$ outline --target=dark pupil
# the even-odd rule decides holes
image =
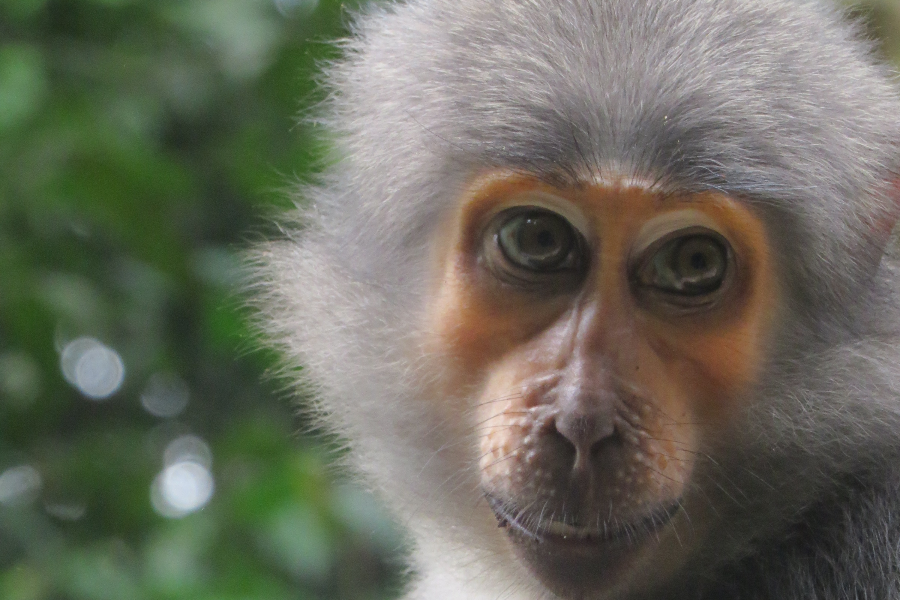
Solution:
[[[707,259],[705,255],[701,253],[696,253],[691,256],[690,262],[692,267],[697,270],[704,270],[707,265]]]
[[[547,230],[543,230],[538,234],[537,239],[538,244],[546,248],[551,246],[555,244],[555,236],[551,231]]]

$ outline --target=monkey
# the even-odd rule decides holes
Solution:
[[[333,153],[316,181],[303,185],[281,236],[254,249],[253,295],[264,337],[285,356],[285,369],[324,426],[346,441],[349,464],[384,500],[411,535],[407,600],[900,599],[900,281],[890,239],[900,206],[900,96],[895,78],[851,18],[824,0],[410,0],[362,8],[337,60],[325,68],[329,96],[317,117]]]

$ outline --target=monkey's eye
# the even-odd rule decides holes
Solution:
[[[552,211],[537,207],[516,207],[502,212],[496,216],[489,226],[485,240],[484,255],[492,272],[509,283],[527,286],[553,285],[557,286],[559,276],[569,277],[580,273],[583,261],[583,242],[580,234],[564,217]]]
[[[727,242],[715,233],[704,231],[678,234],[656,244],[645,254],[646,258],[636,271],[634,279],[639,291],[648,292],[671,304],[687,307],[702,307],[712,302],[724,287],[732,260]]]
[[[536,271],[549,271],[564,268],[571,259],[572,251],[576,243],[576,235],[571,225],[560,216],[549,211],[537,209],[514,215],[501,226],[497,233],[497,241],[505,257],[516,266]]]

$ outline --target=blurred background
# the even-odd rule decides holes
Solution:
[[[370,496],[330,466],[338,454],[327,438],[309,429],[280,382],[265,374],[276,360],[258,348],[236,289],[241,250],[268,231],[271,216],[290,204],[284,191],[292,180],[307,178],[319,168],[324,142],[296,118],[322,98],[314,83],[320,63],[337,55],[330,41],[342,36],[357,1],[320,0],[0,0],[0,600],[369,600],[396,598],[403,583],[400,562],[404,540]],[[900,0],[875,0],[853,5],[886,55],[900,65]]]

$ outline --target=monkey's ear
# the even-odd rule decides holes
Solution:
[[[893,238],[892,233],[900,221],[900,175],[888,185],[887,194],[888,201],[885,207],[873,216],[870,234],[870,240],[882,254],[890,249],[886,248]]]

